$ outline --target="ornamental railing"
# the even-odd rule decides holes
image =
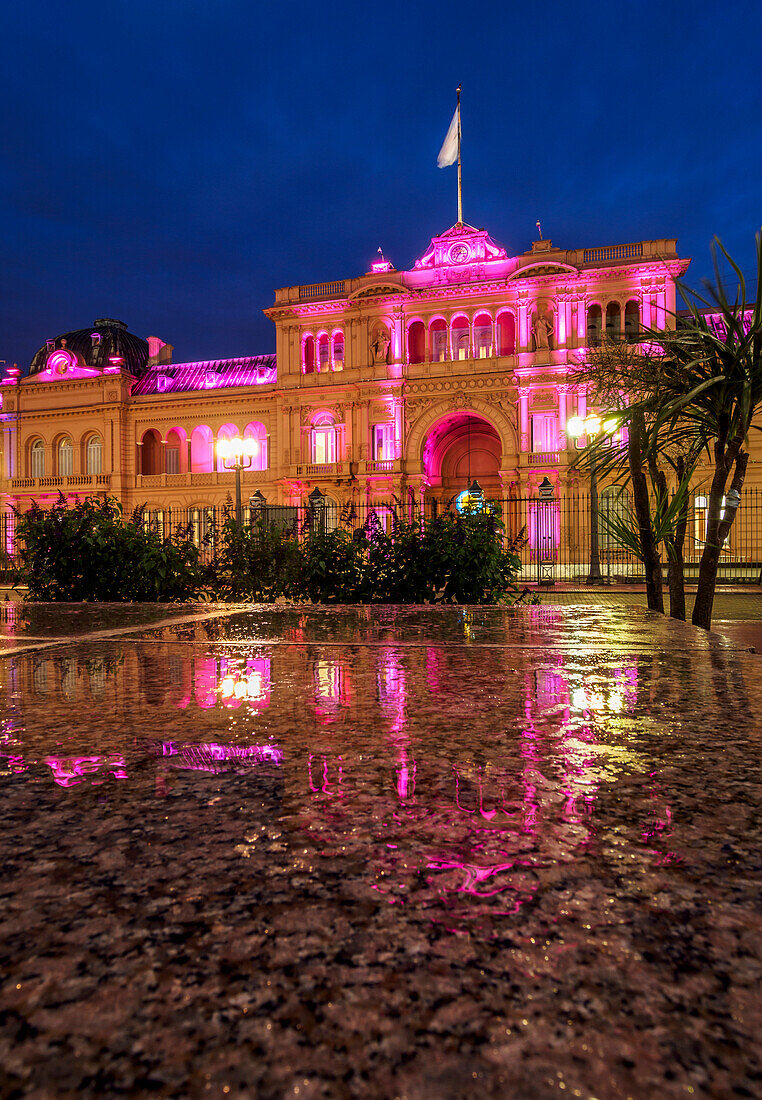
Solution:
[[[583,250],[583,263],[602,262],[638,258],[643,257],[643,247],[642,242],[611,246],[606,246]]]
[[[306,285],[299,286],[299,300],[313,300],[323,298],[342,297],[345,292],[345,280],[320,283]]]

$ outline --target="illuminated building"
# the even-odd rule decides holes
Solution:
[[[381,506],[393,499],[441,509],[477,478],[487,498],[528,500],[547,477],[559,499],[580,476],[569,469],[575,445],[565,432],[568,419],[586,414],[586,394],[566,381],[588,345],[606,336],[636,342],[641,325],[667,325],[675,309],[675,281],[687,268],[670,239],[565,251],[542,239],[513,257],[484,231],[460,223],[435,238],[410,270],[397,270],[383,259],[359,277],[279,289],[266,313],[275,326],[276,354],[192,363],[172,363],[172,348],[156,337],[138,339],[121,322],[106,320],[46,342],[35,355],[27,378],[11,367],[2,380],[4,510],[52,501],[59,494],[111,493],[129,510],[140,503],[162,516],[190,510],[201,526],[206,510],[230,500],[235,480],[216,452],[215,442],[240,434],[254,439],[254,463],[243,475],[243,501],[259,490],[268,504],[301,505],[316,486],[326,495],[331,517],[348,502]]]

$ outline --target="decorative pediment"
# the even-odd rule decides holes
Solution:
[[[517,281],[523,279],[527,279],[550,275],[561,275],[578,274],[578,270],[570,265],[555,263],[541,263],[523,267],[510,277],[512,281]]]
[[[478,229],[464,223],[457,223],[444,233],[433,238],[427,252],[415,262],[415,270],[439,268],[461,268],[474,263],[483,264],[507,259],[507,252],[495,243],[485,229]]]
[[[374,283],[368,286],[362,287],[350,295],[348,300],[355,300],[394,295],[406,294],[406,289],[399,284],[389,282],[387,283]]]

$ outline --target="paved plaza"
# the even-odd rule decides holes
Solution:
[[[722,630],[708,634],[644,611],[635,593],[554,593],[528,608],[315,608],[2,605],[0,768],[0,1094],[4,1097],[405,1097],[409,1100],[583,1097],[590,1100],[757,1097],[762,1093],[760,983],[762,979],[761,658]],[[718,596],[718,621],[754,629],[762,594]]]

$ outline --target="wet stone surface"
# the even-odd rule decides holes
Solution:
[[[0,658],[0,976],[0,1095],[8,1097],[124,1095],[297,1097],[546,1098],[756,1097],[762,1094],[762,908],[760,658],[637,608],[581,608],[356,610],[241,609],[221,618],[164,608],[168,626],[136,609],[130,634],[91,637],[77,624],[74,642]]]

